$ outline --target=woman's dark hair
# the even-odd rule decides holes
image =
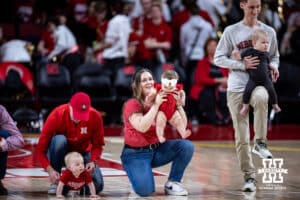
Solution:
[[[143,97],[142,90],[141,92],[140,86],[141,80],[141,76],[144,72],[148,72],[149,73],[153,76],[152,72],[148,69],[147,68],[143,68],[143,69],[136,71],[132,78],[131,83],[131,85],[133,93],[133,97],[139,100],[140,101],[142,101]]]

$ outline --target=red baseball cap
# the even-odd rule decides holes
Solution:
[[[72,108],[73,112],[73,116],[75,120],[88,121],[89,119],[89,111],[91,104],[90,96],[83,92],[77,92],[72,96],[70,100],[70,104]]]

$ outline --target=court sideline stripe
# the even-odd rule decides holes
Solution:
[[[200,147],[218,148],[235,148],[235,145],[233,144],[215,143],[211,144],[197,143],[196,142],[195,146]],[[299,152],[300,150],[300,148],[294,147],[275,146],[268,146],[269,149],[273,151],[284,151],[295,152]]]

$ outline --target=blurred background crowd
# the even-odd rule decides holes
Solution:
[[[120,116],[123,102],[131,96],[130,81],[132,76],[137,69],[145,67],[152,70],[157,81],[164,70],[175,69],[180,76],[180,82],[184,83],[187,100],[186,110],[190,121],[194,124],[201,124],[206,123],[218,125],[226,125],[232,123],[226,105],[226,86],[228,71],[215,66],[213,59],[215,49],[219,39],[225,27],[242,19],[242,12],[239,7],[239,0],[53,0],[49,1],[39,0],[12,0],[0,2],[0,104],[5,106],[19,124],[29,124],[33,129],[41,127],[44,119],[55,106],[62,103],[66,103],[73,93],[77,91],[84,91],[91,96],[93,106],[103,112],[105,124],[120,124],[122,120]],[[262,0],[260,20],[274,28],[277,33],[280,56],[280,78],[275,84],[282,112],[275,116],[271,115],[272,123],[300,123],[299,109],[300,95],[300,59],[298,54],[300,46],[300,0]]]

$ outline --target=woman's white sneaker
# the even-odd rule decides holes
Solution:
[[[188,191],[183,187],[181,183],[173,181],[168,181],[165,185],[165,194],[169,195],[184,196],[188,195]]]

